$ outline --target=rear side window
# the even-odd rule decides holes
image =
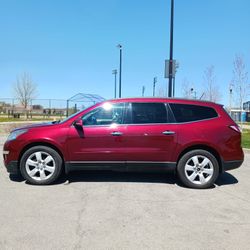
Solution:
[[[214,109],[209,107],[195,105],[177,104],[170,103],[169,105],[171,108],[176,120],[176,122],[187,122],[196,121],[214,118],[218,116],[218,115]]]
[[[167,112],[166,107],[164,103],[132,103],[132,123],[134,124],[138,124],[157,123],[166,123],[167,121]]]

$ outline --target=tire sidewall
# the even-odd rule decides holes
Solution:
[[[219,165],[217,160],[214,155],[209,152],[205,150],[192,150],[183,155],[179,161],[177,167],[177,172],[180,179],[185,186],[192,188],[203,189],[211,187],[214,183],[218,177],[219,173]],[[207,183],[203,184],[195,184],[190,181],[189,180],[186,176],[185,171],[185,166],[187,162],[191,157],[195,156],[198,155],[199,155],[207,157],[212,163],[213,165],[214,170],[213,174],[211,178]]]
[[[20,171],[24,179],[26,179],[29,183],[39,185],[47,185],[52,183],[58,178],[61,173],[62,169],[62,159],[58,152],[51,148],[46,146],[34,146],[26,151],[22,156],[20,162]],[[52,156],[55,162],[55,170],[51,177],[47,179],[42,181],[38,181],[34,179],[29,176],[26,170],[26,162],[30,155],[39,151],[46,152]]]

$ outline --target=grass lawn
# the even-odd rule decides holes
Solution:
[[[242,133],[242,147],[245,148],[250,148],[250,130],[248,130],[244,129]]]

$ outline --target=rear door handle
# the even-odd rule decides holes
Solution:
[[[116,132],[112,132],[111,135],[116,136],[120,136],[124,134],[122,132],[114,131]]]
[[[167,135],[174,135],[175,133],[176,132],[172,131],[167,130],[167,131],[162,132],[162,134]]]

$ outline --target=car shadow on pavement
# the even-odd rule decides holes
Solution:
[[[14,182],[22,182],[26,180],[20,175],[22,174],[9,174],[9,179]]]
[[[72,172],[65,176],[69,182],[69,183],[78,182],[128,182],[149,183],[163,183],[174,184],[176,183],[176,179],[175,174],[171,173],[170,174],[162,173],[148,173],[126,172],[104,171],[80,171],[78,172]]]
[[[54,183],[51,185],[68,184],[78,182],[128,182],[134,183],[132,182],[143,183],[156,183],[175,184],[179,186],[184,187],[177,177],[174,173],[150,173],[126,172],[104,171],[75,171],[77,172],[72,172],[68,174],[64,174]],[[219,186],[230,185],[238,183],[238,180],[234,176],[227,172],[221,174],[215,183],[211,188],[215,188],[215,185]],[[30,184],[25,181],[21,175],[14,175],[10,174],[9,177],[11,181],[16,182],[23,182]]]
[[[75,182],[127,182],[150,183],[156,183],[175,184],[182,187],[185,187],[174,173],[151,173],[125,172],[103,171],[81,171],[77,172],[73,172],[63,176],[63,177],[58,180],[57,184],[63,183],[67,182],[67,184]],[[225,172],[219,176],[216,182],[211,188],[218,186],[230,185],[238,183],[238,180],[234,176],[227,172]]]
[[[216,182],[214,183],[218,186],[230,185],[235,184],[239,182],[238,179],[231,174],[227,172],[222,173],[224,174],[220,174]]]
[[[165,173],[146,173],[126,172],[104,171],[76,171],[68,174],[67,175],[63,173],[52,185],[67,184],[75,182],[130,182],[159,183],[163,183],[176,184],[176,178],[174,173],[167,174]],[[9,179],[14,182],[24,182],[30,185],[20,174],[18,175],[10,174]]]

